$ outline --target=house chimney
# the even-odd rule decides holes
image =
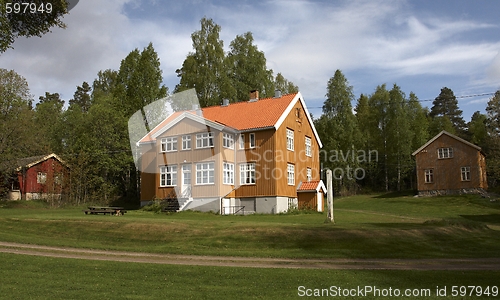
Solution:
[[[280,98],[282,97],[282,93],[281,90],[277,89],[276,88],[274,98]]]
[[[193,104],[192,106],[192,110],[195,111],[196,115],[198,116],[202,116],[202,110],[200,109],[198,104]]]
[[[251,90],[250,93],[250,102],[254,102],[258,100],[259,98],[259,91],[257,90]]]
[[[223,99],[223,100],[222,106],[224,106],[222,107],[229,106],[229,99]]]

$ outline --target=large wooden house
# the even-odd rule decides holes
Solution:
[[[141,204],[145,205],[154,199],[178,199],[180,210],[214,211],[223,214],[255,212],[260,213],[277,213],[286,211],[291,207],[307,207],[322,211],[325,188],[320,179],[319,151],[322,145],[301,93],[285,95],[278,93],[273,98],[259,99],[257,91],[252,91],[249,101],[233,103],[224,100],[223,105],[176,112],[172,114],[152,130],[138,142],[140,148],[141,192]]]
[[[487,189],[486,166],[485,156],[480,147],[445,131],[442,131],[413,153],[416,159],[417,186],[419,195],[434,195],[464,193],[480,193]]]

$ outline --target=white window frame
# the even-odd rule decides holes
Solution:
[[[288,185],[295,185],[295,165],[291,164],[287,164],[287,179]]]
[[[245,136],[242,132],[239,136],[238,140],[239,142],[239,149],[245,149]]]
[[[38,172],[37,175],[37,183],[40,184],[45,184],[47,180],[47,173],[43,172]]]
[[[249,148],[255,148],[256,146],[256,138],[255,133],[250,133],[249,136]]]
[[[213,138],[213,134],[212,132],[208,132],[206,133],[200,133],[196,134],[196,148],[199,149],[206,148],[210,148],[214,147]]]
[[[424,172],[424,182],[427,183],[433,183],[434,181],[434,174],[433,169],[425,169]]]
[[[191,135],[185,135],[183,136],[182,137],[182,150],[191,150]]]
[[[461,181],[470,181],[471,179],[470,167],[468,166],[464,167],[461,167]]]
[[[234,164],[232,163],[227,162],[223,162],[223,184],[230,185],[234,185]]]
[[[255,172],[255,163],[243,163],[245,164],[240,164],[240,185],[252,185],[256,183]]]
[[[306,156],[311,157],[312,157],[312,147],[311,138],[307,136],[305,138],[305,146]]]
[[[161,152],[173,152],[177,151],[177,137],[167,137],[161,139]]]
[[[226,148],[230,149],[234,149],[234,136],[231,134],[227,133],[223,133],[223,147]]]
[[[165,166],[161,166],[160,169],[160,187],[168,187],[177,186],[177,165],[167,165]]]
[[[453,148],[438,148],[438,158],[441,159],[453,158]]]
[[[286,132],[287,146],[287,150],[292,151],[294,151],[294,131],[288,128],[287,127]]]
[[[308,182],[312,180],[312,169],[308,167],[306,170],[306,177]]]
[[[213,162],[205,162],[201,163],[197,163],[196,166],[196,185],[210,185],[215,183],[215,163]]]

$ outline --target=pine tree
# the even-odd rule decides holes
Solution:
[[[437,96],[433,102],[433,105],[429,114],[431,118],[441,117],[445,117],[451,122],[457,134],[462,135],[464,134],[466,125],[462,117],[462,111],[458,107],[458,102],[452,90],[446,87],[443,87],[438,97]],[[444,127],[440,128],[436,129],[440,131],[447,129]],[[441,125],[445,126],[446,122]],[[436,125],[440,125],[439,121]]]
[[[79,106],[82,111],[82,112],[86,113],[90,109],[91,103],[91,97],[90,93],[92,89],[90,85],[86,82],[82,82],[82,86],[77,86],[77,89],[74,94],[73,99],[69,99],[69,104],[70,106],[75,105]]]
[[[357,125],[357,121],[352,111],[352,107],[351,103],[354,99],[353,88],[339,69],[337,70],[332,78],[328,81],[327,86],[326,100],[323,105],[323,114],[315,123],[319,134],[324,146],[321,152],[321,161],[325,164],[322,166],[332,169],[334,177],[336,180],[335,186],[337,191],[345,192],[354,190],[356,186],[356,178],[358,175],[354,173],[359,164],[356,151],[359,149],[361,135]]]

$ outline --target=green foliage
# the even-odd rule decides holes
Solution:
[[[322,168],[328,168],[332,170],[343,170],[335,173],[343,173],[345,176],[337,175],[334,182],[334,190],[343,194],[355,191],[357,185],[353,174],[348,169],[355,169],[360,165],[357,156],[349,155],[352,152],[357,152],[362,147],[361,134],[358,127],[357,120],[352,111],[352,107],[351,102],[354,100],[353,87],[349,85],[347,80],[340,70],[336,70],[334,76],[328,81],[326,97],[323,106],[323,114],[319,119],[315,120],[315,125],[319,135],[323,143],[323,148],[320,154],[320,161],[323,162]]]
[[[229,74],[229,77],[235,90],[236,94],[229,99],[243,100],[247,99],[251,90],[257,90],[261,93],[262,97],[271,97],[274,92],[272,79],[272,70],[268,70],[266,66],[266,59],[264,53],[258,50],[257,46],[253,44],[254,40],[251,31],[241,35],[237,35],[235,39],[230,43],[230,50],[225,59]]]
[[[225,54],[223,48],[223,42],[219,36],[221,27],[215,23],[212,19],[203,18],[200,22],[202,28],[191,35],[194,51],[188,55],[181,68],[176,71],[178,77],[180,77],[180,81],[173,92],[177,93],[195,87],[201,107],[218,105],[223,98],[230,98],[234,91],[222,89],[230,87],[229,78],[225,66]]]
[[[452,90],[446,87],[443,87],[438,97],[437,96],[433,102],[433,105],[429,114],[432,119],[438,116],[444,117],[450,121],[453,127],[455,132],[459,135],[463,136],[466,126],[465,122],[462,117],[462,111],[458,107],[458,102]],[[441,125],[434,129],[439,132],[442,130],[447,130],[447,123],[437,123]]]
[[[27,37],[37,36],[40,37],[44,34],[49,32],[52,27],[66,28],[66,26],[61,19],[67,13],[68,2],[61,0],[52,1],[48,2],[52,5],[52,13],[33,13],[6,13],[6,3],[21,2],[19,1],[14,1],[0,0],[0,36],[2,37],[0,40],[0,53],[5,51],[9,48],[13,48],[12,45],[17,38],[22,36]],[[27,3],[36,3],[38,9],[42,3],[46,5],[47,1],[35,0]]]
[[[92,89],[92,88],[87,82],[83,82],[82,86],[77,86],[77,90],[74,94],[74,98],[68,101],[70,106],[74,105],[78,105],[81,110],[85,113],[89,110],[92,103],[91,102],[91,98],[90,93]]]
[[[0,69],[0,166],[0,174],[9,174],[11,170],[16,167],[16,160],[21,157],[33,155],[33,149],[37,146],[33,140],[37,133],[37,128],[33,128],[31,121],[33,117],[32,104],[32,100],[26,79],[12,70]]]
[[[201,107],[219,105],[223,99],[228,99],[233,102],[247,100],[250,90],[259,90],[261,97],[272,97],[275,89],[279,89],[286,94],[299,91],[296,85],[287,80],[279,73],[274,80],[273,71],[266,68],[266,59],[264,53],[258,50],[257,46],[253,44],[254,40],[252,33],[248,32],[237,36],[230,44],[230,51],[226,54],[223,49],[223,42],[220,38],[221,27],[211,19],[203,18],[200,22],[202,28],[191,35],[194,52],[189,53],[183,63],[181,68],[176,70],[177,75],[180,79],[173,92],[176,93],[195,88]]]

